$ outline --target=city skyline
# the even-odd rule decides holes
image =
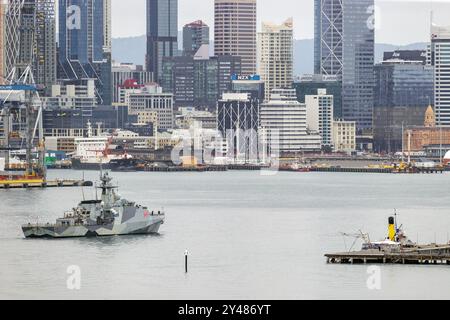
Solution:
[[[450,18],[450,1],[393,0],[377,0],[376,4],[380,16],[378,29],[376,31],[376,42],[402,45],[417,42],[429,42],[431,10],[433,10],[435,23],[439,25],[447,25]],[[287,17],[292,16],[294,20],[294,39],[312,39],[314,35],[314,1],[302,1],[300,6],[295,0],[281,0],[286,5],[280,5],[270,0],[258,0],[258,18],[257,27],[260,32],[262,22],[282,23]],[[137,19],[136,12],[145,12],[145,0],[132,0],[125,2],[117,0],[112,0],[113,38],[139,36],[145,34],[145,14],[141,14],[142,19]],[[212,35],[214,27],[214,0],[179,0],[179,27],[190,22],[201,19],[210,26]],[[291,7],[298,8],[301,6],[302,11],[293,11]],[[397,29],[401,32],[391,32]],[[401,26],[397,21],[402,21]]]

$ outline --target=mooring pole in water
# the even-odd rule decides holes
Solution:
[[[187,249],[185,252],[185,273],[188,273],[188,257],[189,253]]]

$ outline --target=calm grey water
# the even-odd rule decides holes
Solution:
[[[450,275],[450,268],[443,266],[381,266],[381,290],[368,290],[367,285],[367,266],[327,265],[323,254],[345,250],[345,243],[339,232],[356,232],[359,228],[370,233],[373,240],[383,239],[387,231],[386,220],[396,207],[411,239],[423,242],[447,242],[450,229],[450,175],[399,175],[308,173],[279,173],[274,176],[262,176],[257,172],[225,172],[221,173],[115,173],[122,196],[157,209],[164,207],[168,216],[159,236],[138,236],[95,239],[43,240],[24,240],[19,225],[32,221],[52,222],[66,210],[76,205],[82,196],[80,188],[36,190],[0,190],[0,298],[63,299],[94,298],[103,299],[377,299],[450,298]],[[67,289],[67,266],[76,265],[81,268],[81,291]],[[50,171],[51,177],[81,178],[81,171]],[[191,252],[188,275],[184,274],[184,252],[187,248]],[[86,178],[97,179],[97,173],[86,171]],[[84,188],[86,197],[94,195],[90,188]],[[347,248],[353,240],[346,239]]]

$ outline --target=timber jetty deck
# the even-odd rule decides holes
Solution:
[[[312,172],[330,172],[351,173],[392,173],[392,169],[371,168],[341,168],[337,167],[325,168],[317,167],[313,167],[309,170]]]
[[[210,166],[212,167],[146,167],[140,170],[135,170],[137,171],[154,172],[212,172],[227,171],[227,167],[214,166]],[[120,172],[120,168],[119,170],[114,170]]]
[[[398,252],[384,252],[376,250],[368,250],[355,252],[351,252],[331,254],[326,254],[327,263],[332,264],[403,264],[426,265],[450,265],[450,246],[448,245],[441,246],[433,245],[428,245],[430,246],[419,247],[411,249],[405,249]]]
[[[401,174],[443,174],[446,170],[443,168],[417,168],[409,170],[400,171],[395,169],[377,168],[352,168],[330,167],[313,167],[309,170],[312,172],[328,172],[351,173],[378,173]]]
[[[208,166],[188,167],[176,166],[160,167],[156,166],[152,167],[149,166],[141,168],[116,168],[111,171],[118,172],[133,172],[137,171],[154,172],[221,172],[239,170],[257,171],[268,167],[267,166],[251,165],[218,165],[214,166]]]
[[[74,187],[84,187],[82,186],[90,187],[94,185],[91,181],[77,180],[48,180],[50,181],[38,182],[18,182],[10,181],[6,183],[0,183],[0,189],[20,189],[41,188],[51,188]]]

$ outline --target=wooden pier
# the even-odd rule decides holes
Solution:
[[[395,252],[386,252],[375,250],[369,250],[353,252],[330,254],[326,254],[327,263],[334,264],[403,264],[426,265],[450,265],[450,246],[446,245],[441,246],[433,245],[429,245],[431,246],[419,247],[412,249],[406,249]]]
[[[227,167],[223,166],[209,166],[205,167],[146,167],[137,171],[156,172],[220,172],[227,171]]]
[[[350,173],[392,173],[392,169],[372,168],[350,168],[330,167],[313,167],[309,170],[312,172],[329,172]]]
[[[402,174],[442,174],[446,171],[442,168],[417,168],[405,170],[401,170],[384,168],[352,168],[330,167],[313,167],[309,170],[312,172],[328,172],[351,173],[379,173]]]
[[[53,180],[49,181],[25,182],[17,182],[11,181],[7,183],[0,183],[0,189],[21,189],[42,188],[46,188],[79,187],[85,186],[88,187],[93,186],[93,183],[91,181],[75,180]]]
[[[118,172],[123,171],[127,171],[131,172],[135,171],[158,172],[220,172],[240,170],[245,171],[255,171],[260,170],[264,168],[270,168],[266,166],[254,165],[212,165],[210,166],[196,166],[198,167],[191,166],[187,167],[179,166],[150,166],[130,168],[124,169],[116,169],[112,170]]]

